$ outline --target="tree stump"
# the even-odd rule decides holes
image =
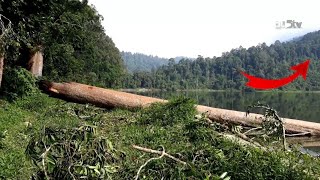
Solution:
[[[36,77],[40,77],[42,76],[43,64],[43,55],[41,51],[40,50],[35,52],[34,52],[31,57],[28,63],[28,70]]]

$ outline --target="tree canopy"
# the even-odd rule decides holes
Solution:
[[[102,18],[94,8],[88,4],[88,0],[52,0],[48,1],[40,0],[0,0],[0,14],[11,20],[14,33],[13,41],[6,50],[5,55],[5,62],[8,67],[25,66],[32,52],[41,50],[44,54],[44,69],[43,73],[46,78],[50,80],[61,81],[74,81],[109,87],[118,85],[124,72],[123,63],[119,51],[115,46],[111,38],[105,34],[104,28],[101,24]]]
[[[156,69],[163,65],[169,64],[168,63],[168,59],[164,58],[161,58],[157,56],[147,55],[140,53],[136,53],[126,52],[122,51],[121,54],[125,64],[127,68],[130,73],[135,72],[145,71],[149,71],[149,73],[152,69]]]
[[[244,71],[254,76],[271,79],[282,78],[293,73],[290,69],[290,66],[298,64],[309,58],[311,61],[306,82],[301,78],[299,78],[289,85],[280,89],[304,90],[320,90],[320,75],[319,71],[320,65],[319,61],[320,55],[320,31],[307,34],[292,41],[284,42],[277,41],[269,46],[264,43],[248,48],[240,47],[224,53],[219,57],[205,58],[200,56],[195,60],[186,59],[180,60],[178,64],[170,63],[151,72],[138,72],[127,78],[124,86],[131,88],[144,87],[142,88],[177,89],[230,89],[247,90],[245,86],[247,79],[241,75],[240,71]]]

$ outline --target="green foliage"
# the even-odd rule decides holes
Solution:
[[[26,96],[29,96],[37,92],[38,92],[36,85],[36,80],[30,72],[23,68],[7,68],[6,70],[5,68],[5,73],[3,78],[3,82],[2,89],[1,88],[2,93],[6,95],[6,97],[10,100],[15,100],[18,98],[22,98]]]
[[[123,149],[127,156],[120,169],[118,174],[114,174],[117,179],[133,179],[138,168],[148,160],[154,156],[144,152],[134,152],[130,147],[131,144],[139,145],[153,149],[158,150],[160,145],[166,148],[166,152],[186,162],[186,167],[180,164],[167,158],[162,158],[156,161],[149,162],[139,176],[148,179],[203,179],[207,178],[212,179],[219,179],[219,175],[225,173],[233,179],[315,179],[320,172],[317,168],[313,169],[309,169],[310,162],[313,166],[318,167],[318,161],[307,155],[301,155],[300,152],[286,152],[276,149],[272,151],[265,151],[261,149],[250,147],[245,147],[237,143],[224,139],[216,130],[222,131],[224,126],[216,124],[212,125],[202,118],[193,120],[188,115],[180,113],[178,108],[171,111],[180,115],[181,119],[185,118],[187,121],[176,121],[167,126],[162,126],[162,120],[166,117],[166,113],[162,111],[163,116],[157,113],[148,114],[145,120],[155,119],[150,123],[140,123],[140,121],[146,122],[142,118],[137,122],[126,123],[115,121],[109,123],[115,123],[112,127],[108,126],[109,131],[114,132],[113,141],[122,142],[115,145],[120,149]],[[155,109],[162,110],[158,106],[166,107],[165,103],[164,105],[157,104]],[[182,106],[189,103],[183,103],[179,105]]]
[[[264,43],[248,48],[239,47],[223,54],[219,57],[206,58],[199,56],[196,60],[186,59],[179,60],[179,63],[169,63],[151,72],[138,72],[133,74],[124,84],[125,87],[134,88],[145,88],[168,89],[172,87],[175,89],[214,89],[218,90],[223,89],[252,90],[245,87],[247,79],[241,75],[240,71],[244,71],[258,77],[271,79],[282,78],[294,73],[290,70],[290,66],[300,63],[307,59],[311,60],[306,82],[300,77],[289,85],[281,88],[283,90],[319,90],[320,84],[320,74],[318,70],[320,66],[318,49],[320,49],[320,31],[307,34],[296,41],[282,42],[277,41],[269,46]]]
[[[118,158],[111,142],[107,139],[97,135],[96,128],[92,126],[81,126],[73,129],[64,129],[48,127],[44,128],[42,132],[31,139],[27,147],[26,152],[27,156],[32,160],[38,170],[36,179],[42,179],[46,178],[53,179],[78,179],[82,178],[91,179],[91,178],[100,179],[110,177],[111,174],[116,172],[116,167],[112,165]]]
[[[2,141],[6,136],[6,131],[2,131],[4,132],[0,131],[0,149],[3,148],[4,145]]]
[[[12,24],[10,20],[11,19],[9,19],[1,14],[0,15],[0,55],[3,56],[11,43],[12,46],[13,41],[12,41],[14,33],[12,28]]]
[[[82,105],[75,106],[75,104],[69,103],[49,97],[43,94],[34,94],[36,95],[29,96],[22,99],[18,99],[14,102],[10,103],[4,101],[0,101],[0,125],[0,132],[6,132],[5,136],[2,140],[3,147],[0,151],[0,179],[30,179],[32,174],[36,173],[35,169],[31,161],[26,158],[25,151],[30,140],[34,134],[40,134],[44,127],[54,127],[64,129],[70,129],[79,127],[83,120],[71,113],[73,108],[82,109]]]
[[[119,85],[124,71],[123,63],[119,51],[115,46],[110,37],[105,34],[103,26],[101,24],[102,18],[94,8],[88,5],[88,1],[70,0],[42,1],[44,0],[15,0],[11,1],[0,1],[1,13],[12,21],[12,28],[15,32],[14,37],[6,50],[6,65],[13,68],[18,65],[22,66],[26,66],[33,49],[39,46],[43,47],[44,59],[44,67],[43,74],[48,80],[63,81],[76,81],[95,85],[113,87]],[[96,74],[96,78],[92,78],[92,74]]]
[[[245,112],[247,110],[247,106],[255,102],[259,101],[264,104],[267,104],[276,109],[280,116],[289,118],[306,120],[316,122],[320,122],[318,117],[320,113],[320,108],[319,110],[320,102],[316,99],[320,99],[320,94],[316,92],[306,92],[298,91],[294,92],[282,91],[266,91],[268,92],[260,91],[254,92],[227,91],[196,90],[192,91],[154,91],[138,92],[138,94],[152,97],[156,97],[164,99],[167,99],[174,96],[181,96],[181,95],[197,100],[197,104],[200,104],[212,107],[227,109],[231,109]],[[253,113],[265,114],[263,113],[265,112],[260,109],[253,109]]]
[[[149,72],[153,69],[159,68],[160,66],[168,64],[168,59],[164,58],[161,58],[157,56],[146,55],[139,53],[123,52],[122,50],[121,54],[128,71],[132,73],[133,72],[147,71]]]
[[[148,124],[159,124],[164,126],[179,123],[191,121],[194,117],[196,113],[195,105],[195,101],[189,98],[182,97],[178,97],[180,98],[171,99],[168,103],[164,104],[157,103],[153,104],[148,108],[144,110],[143,111],[141,117],[140,122]]]
[[[98,153],[102,159],[107,158],[105,162],[113,173],[109,173],[105,178],[116,179],[134,179],[138,170],[145,162],[151,158],[159,157],[160,155],[145,152],[132,148],[133,144],[160,151],[164,147],[167,153],[187,163],[186,166],[167,157],[152,161],[143,168],[140,174],[140,179],[222,179],[218,176],[226,175],[223,178],[240,179],[316,179],[320,174],[319,159],[310,156],[296,151],[284,151],[275,147],[271,151],[238,144],[224,138],[219,132],[226,132],[227,128],[220,124],[211,124],[205,119],[205,115],[197,116],[194,120],[194,115],[186,111],[193,111],[194,107],[190,100],[180,98],[172,101],[170,106],[163,104],[159,104],[152,106],[164,114],[153,112],[148,114],[152,109],[138,111],[119,110],[107,111],[88,105],[80,105],[61,101],[42,95],[28,97],[24,99],[20,99],[13,103],[0,101],[0,132],[6,131],[5,137],[2,139],[3,147],[0,151],[0,179],[30,179],[31,175],[43,170],[42,160],[44,156],[48,174],[50,174],[55,165],[68,166],[69,160],[79,158],[81,153],[83,160],[89,155],[97,157],[94,151],[83,151],[93,148],[101,152],[101,147],[105,147],[106,154]],[[94,162],[88,159],[90,166],[87,166],[88,173],[92,168],[102,172],[101,165],[96,166],[99,160]],[[39,167],[35,167],[25,156],[25,151],[32,155]],[[84,124],[96,124],[96,130],[92,131],[92,125],[87,130]],[[72,158],[62,158],[73,154],[79,155]],[[82,147],[82,151],[77,151],[76,144]],[[41,156],[49,147],[50,149],[47,154]],[[82,170],[72,169],[74,174]],[[103,146],[95,146],[99,141]],[[173,112],[167,112],[169,106]],[[173,120],[169,121],[168,113]],[[36,144],[28,146],[28,142]],[[64,165],[57,162],[67,162]],[[88,119],[82,116],[91,116]],[[69,173],[60,171],[59,173]]]
[[[249,114],[251,109],[254,108],[260,108],[265,109],[265,112],[264,117],[262,121],[262,127],[266,134],[267,135],[274,135],[282,137],[284,132],[283,129],[284,127],[282,119],[279,116],[276,110],[272,108],[267,105],[262,104],[259,102],[256,103],[256,104],[249,106],[247,111],[246,114],[247,115]]]

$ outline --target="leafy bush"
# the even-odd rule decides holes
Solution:
[[[19,67],[20,68],[11,68],[5,69],[4,73],[2,89],[1,90],[5,97],[9,100],[15,100],[18,98],[24,98],[22,97],[28,96],[37,92],[36,84],[36,80],[30,72],[23,68]]]
[[[219,179],[220,175],[227,173],[223,179],[269,179],[317,179],[320,174],[319,160],[295,150],[291,151],[283,151],[281,146],[263,149],[244,146],[224,138],[221,134],[227,132],[224,124],[213,124],[205,120],[205,116],[201,118],[193,118],[191,113],[194,109],[194,105],[185,99],[185,101],[175,99],[167,104],[161,104],[153,105],[148,109],[136,112],[120,110],[112,111],[105,111],[99,110],[89,105],[80,105],[68,103],[45,96],[35,98],[31,97],[18,100],[14,103],[0,103],[0,119],[1,125],[0,132],[7,130],[3,140],[4,145],[0,152],[0,179],[29,179],[32,174],[38,175],[39,179],[45,179],[44,166],[50,179],[57,179],[58,175],[65,175],[65,179],[72,179],[73,174],[77,180],[81,177],[89,179],[96,179],[104,177],[106,179],[134,179],[142,165],[152,158],[159,158],[161,154],[155,154],[135,149],[133,145],[165,152],[188,164],[185,165],[165,156],[159,159],[150,161],[140,172],[139,179]],[[94,118],[94,123],[98,124],[99,129],[86,126],[78,126],[84,122],[83,116],[89,116]],[[24,155],[24,151],[33,160],[29,162]],[[31,128],[25,126],[26,121],[32,124]],[[31,105],[41,104],[37,109]],[[108,135],[107,139],[100,136],[104,134]],[[152,107],[162,112],[156,112]],[[90,119],[85,123],[92,123]],[[47,128],[42,128],[45,123]],[[68,171],[70,166],[71,175]],[[149,117],[143,120],[142,117]],[[170,106],[173,110],[169,111]]]
[[[169,102],[165,104],[157,103],[153,104],[148,108],[143,111],[142,110],[140,121],[143,123],[148,124],[152,124],[171,125],[180,122],[184,122],[189,121],[193,119],[196,113],[195,105],[195,101],[189,98],[183,97],[180,97],[169,100]]]
[[[13,43],[7,43],[9,46],[6,51],[6,66],[14,68],[17,65],[24,65],[28,62],[30,55],[30,50],[35,47],[41,45],[44,51],[44,65],[43,74],[48,80],[59,81],[73,81],[98,85],[113,87],[119,84],[124,74],[123,60],[118,49],[115,45],[110,37],[105,34],[104,27],[101,25],[102,17],[88,2],[88,0],[68,0],[50,1],[36,0],[30,1],[13,0],[9,1],[0,1],[0,13],[12,21],[12,29],[15,30],[14,38],[9,38]],[[94,78],[86,75],[90,73],[94,73],[98,76]]]
[[[2,141],[6,136],[6,131],[2,131],[4,132],[0,131],[0,149],[4,147],[2,146],[4,146]]]
[[[116,166],[111,165],[116,162],[118,158],[111,142],[107,139],[100,136],[97,136],[95,127],[91,126],[81,126],[81,127],[70,129],[52,128],[44,128],[42,132],[31,139],[26,150],[26,154],[33,162],[36,166],[38,170],[35,179],[42,179],[46,178],[51,179],[78,179],[82,178],[89,179],[93,178],[96,179],[102,179],[117,171]]]
[[[291,152],[276,148],[271,151],[248,146],[248,148],[240,144],[224,138],[220,132],[226,129],[225,125],[207,122],[205,118],[195,119],[192,113],[194,109],[194,105],[187,99],[183,98],[179,98],[168,102],[167,104],[156,104],[141,112],[140,121],[127,124],[107,121],[115,127],[108,130],[117,134],[112,141],[117,142],[117,149],[126,149],[126,157],[118,173],[113,175],[118,179],[134,179],[139,167],[152,158],[161,156],[154,155],[144,152],[135,152],[135,150],[128,148],[132,144],[139,145],[156,150],[162,150],[158,147],[164,147],[168,153],[187,163],[187,165],[183,165],[167,158],[163,158],[149,162],[141,172],[140,177],[146,179],[219,179],[218,175],[225,174],[232,179],[316,179],[320,172],[318,162],[318,160],[297,151]]]

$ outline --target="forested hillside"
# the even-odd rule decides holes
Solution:
[[[320,52],[320,31],[308,33],[308,34],[294,41],[284,42],[277,41],[273,44],[268,46],[264,43],[258,45],[247,49],[242,47],[237,48],[225,53],[221,57],[205,58],[200,56],[195,60],[182,59],[179,63],[169,63],[169,64],[149,73],[145,72],[134,73],[132,77],[128,77],[124,83],[124,86],[131,88],[141,87],[146,88],[175,89],[198,89],[202,88],[213,89],[246,89],[245,84],[247,80],[239,72],[244,71],[255,76],[266,78],[278,78],[287,76],[293,73],[290,69],[290,66],[303,62],[307,58],[311,59],[307,80],[305,81],[300,77],[293,83],[280,89],[309,90],[320,90],[320,66],[319,62]]]
[[[153,69],[159,68],[160,66],[168,64],[168,59],[164,58],[161,58],[157,56],[147,55],[140,53],[136,53],[126,52],[122,51],[121,54],[128,71],[131,72],[150,71]]]
[[[25,67],[32,52],[40,50],[44,53],[44,68],[43,73],[45,79],[57,81],[74,81],[102,86],[113,87],[121,83],[121,78],[124,73],[124,67],[119,50],[115,46],[111,38],[107,36],[101,23],[102,18],[94,8],[88,5],[88,0],[60,0],[54,1],[32,0],[2,0],[0,3],[0,13],[12,22],[12,28],[13,32],[10,39],[5,41],[1,38],[2,52],[5,56],[5,68],[15,68],[19,66]]]

